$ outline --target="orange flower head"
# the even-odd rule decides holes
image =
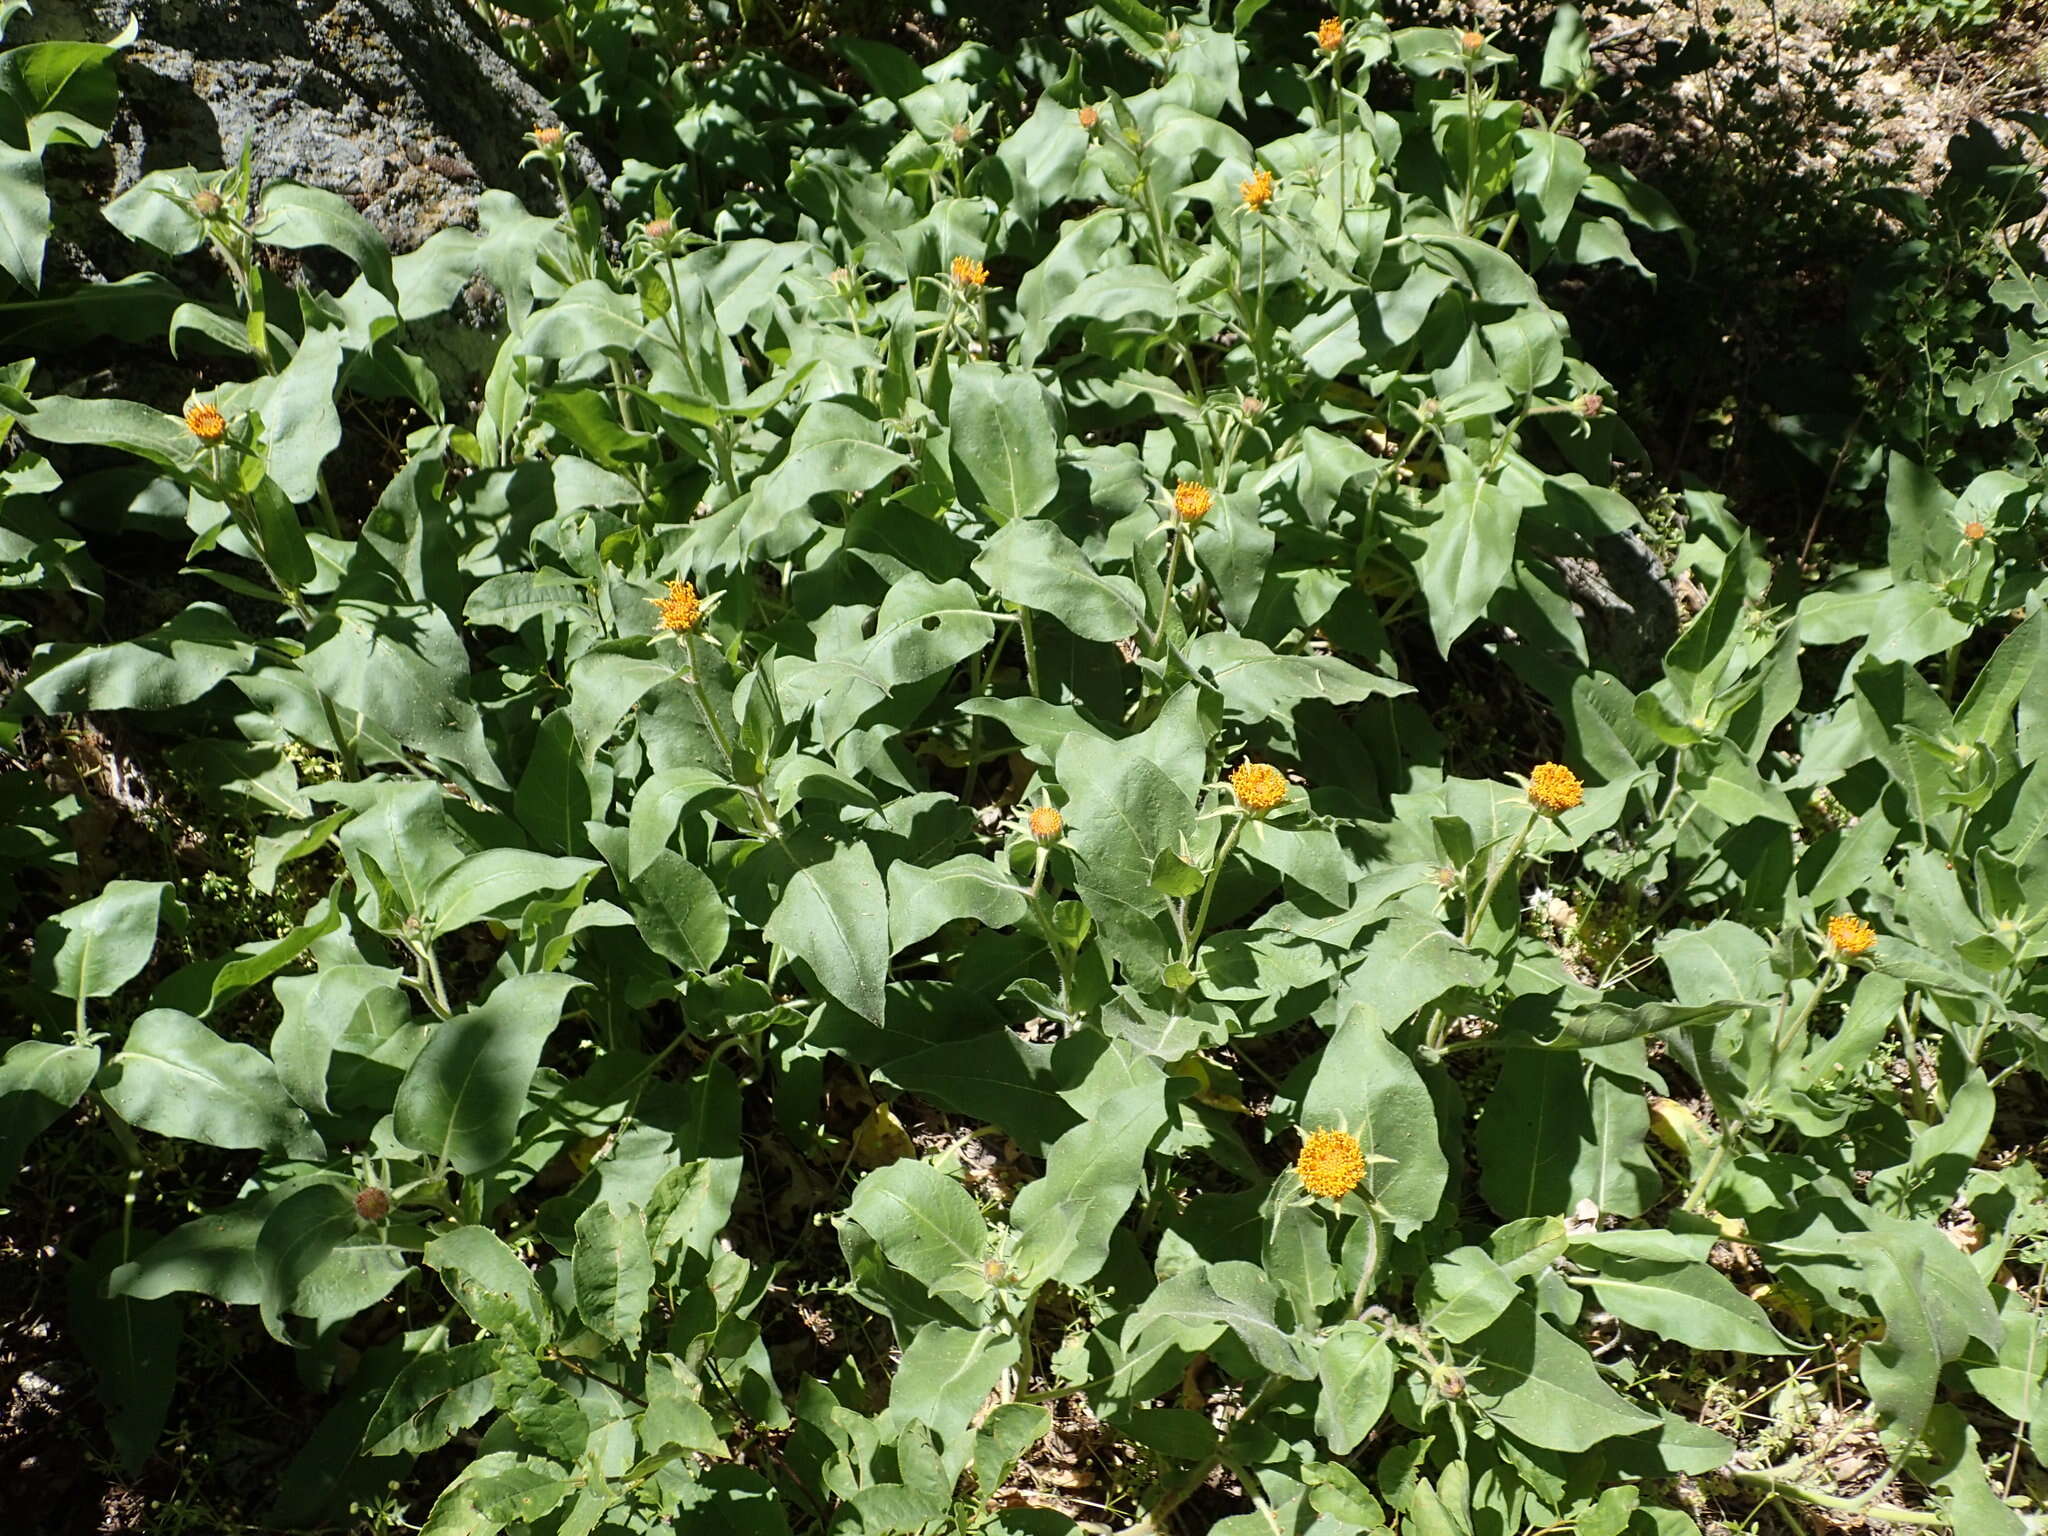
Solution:
[[[1344,25],[1341,19],[1333,16],[1321,21],[1316,32],[1316,43],[1319,50],[1326,53],[1335,53],[1342,44],[1344,33]]]
[[[988,270],[980,260],[963,256],[955,256],[952,260],[950,270],[953,283],[959,287],[984,287],[988,280]]]
[[[1543,763],[1535,766],[1530,775],[1528,797],[1531,804],[1544,813],[1554,815],[1578,806],[1583,801],[1583,784],[1567,766],[1554,763]]]
[[[1176,517],[1183,523],[1196,523],[1209,513],[1213,504],[1213,495],[1207,486],[1198,481],[1181,481],[1176,486],[1173,498],[1173,506]]]
[[[1060,811],[1050,805],[1035,807],[1029,814],[1028,825],[1031,836],[1042,842],[1051,842],[1062,834],[1064,823]]]
[[[1084,106],[1077,111],[1077,120],[1080,127],[1091,132],[1098,126],[1100,120],[1098,110],[1092,106]]]
[[[1963,538],[1972,543],[1980,541],[1986,536],[1987,528],[1981,521],[1973,520],[1966,524],[1963,530]]]
[[[1340,1199],[1358,1186],[1364,1175],[1366,1165],[1359,1140],[1342,1130],[1318,1129],[1306,1135],[1296,1163],[1296,1172],[1305,1188],[1312,1194],[1322,1198]]]
[[[666,218],[657,218],[647,221],[642,232],[648,240],[655,242],[666,241],[673,232],[673,222]]]
[[[1872,926],[1861,918],[1847,914],[1839,914],[1829,918],[1826,927],[1826,936],[1829,944],[1839,955],[1858,956],[1869,952],[1875,945],[1877,936]]]
[[[1285,800],[1289,791],[1288,782],[1277,768],[1269,764],[1255,762],[1246,759],[1232,772],[1229,780],[1236,802],[1242,810],[1255,815],[1261,815],[1272,810]]]
[[[1240,183],[1240,187],[1243,204],[1247,209],[1262,210],[1271,200],[1274,189],[1274,175],[1269,169],[1260,169],[1253,177]]]
[[[1485,46],[1485,39],[1479,32],[1472,30],[1464,30],[1459,37],[1459,42],[1462,49],[1467,53],[1476,54]]]
[[[226,434],[227,424],[221,412],[211,403],[200,403],[189,406],[184,413],[184,423],[188,431],[202,443],[211,446],[222,441]]]
[[[564,130],[557,126],[536,125],[532,132],[532,139],[538,147],[544,150],[555,150],[563,144]]]
[[[687,633],[697,627],[702,615],[702,604],[692,582],[684,581],[671,581],[666,584],[666,596],[647,600],[658,608],[658,627],[664,631],[679,634]]]

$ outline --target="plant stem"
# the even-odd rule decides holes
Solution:
[[[1829,1494],[1790,1482],[1768,1472],[1729,1468],[1722,1473],[1737,1484],[1825,1509],[1858,1513],[1870,1520],[1928,1528],[1947,1528],[1947,1516],[1877,1503],[1865,1503],[1862,1499]]]
[[[1515,836],[1505,856],[1490,872],[1479,899],[1468,911],[1462,941],[1467,945],[1471,944],[1497,890],[1510,867],[1517,865],[1529,834],[1540,817],[1540,813],[1532,806],[1521,828]]]
[[[1222,870],[1240,838],[1250,814],[1240,810],[1220,846],[1207,877],[1191,924],[1188,929],[1181,963],[1192,970],[1206,923],[1213,895]]]
[[[1380,1260],[1381,1237],[1378,1220],[1368,1204],[1362,1220],[1366,1222],[1367,1246],[1360,1279],[1352,1297],[1349,1312],[1350,1319],[1356,1320],[1361,1316],[1369,1298]]]
[[[1174,591],[1180,542],[1180,529],[1169,526],[1168,539],[1169,551],[1165,569],[1160,612],[1154,631],[1145,648],[1148,654],[1156,650],[1162,639],[1167,617],[1173,602]]]

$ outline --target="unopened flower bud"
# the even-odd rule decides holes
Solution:
[[[972,137],[972,131],[965,122],[954,124],[950,131],[951,142],[956,146],[964,146],[970,142]]]
[[[1099,114],[1096,108],[1092,106],[1084,106],[1077,111],[1077,123],[1085,130],[1092,132],[1099,124]]]
[[[210,220],[220,217],[224,210],[225,204],[219,193],[211,189],[202,189],[195,194],[192,201],[193,210],[200,218]]]
[[[655,242],[664,242],[673,234],[673,222],[666,218],[657,218],[648,221],[644,227],[643,233],[648,240]]]
[[[1578,397],[1574,403],[1577,414],[1588,420],[1596,418],[1601,415],[1604,409],[1604,398],[1597,392],[1590,391]]]

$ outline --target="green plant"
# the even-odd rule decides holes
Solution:
[[[396,258],[338,198],[230,172],[157,171],[106,210],[128,236],[167,255],[210,249],[228,283],[167,327],[250,376],[159,408],[40,392],[19,366],[0,397],[28,441],[0,500],[14,590],[48,597],[94,582],[59,492],[108,450],[148,464],[152,525],[224,599],[98,644],[41,637],[7,717],[20,730],[88,711],[205,744],[193,771],[256,820],[249,884],[321,857],[335,873],[278,931],[152,975],[159,930],[186,920],[166,881],[122,879],[42,917],[16,995],[30,1028],[0,1062],[0,1123],[23,1141],[72,1112],[111,1140],[132,1196],[78,1255],[78,1294],[125,1464],[146,1464],[175,1391],[186,1297],[247,1309],[331,1399],[267,1518],[305,1524],[358,1505],[435,1532],[1076,1530],[1691,1533],[1681,1484],[1919,1525],[2019,1532],[2043,1320],[2000,1267],[2039,1268],[2032,1170],[1974,1166],[2003,1086],[2036,1070],[2048,940],[2039,489],[2014,480],[1964,490],[1896,464],[1891,563],[1804,595],[1700,492],[1679,555],[1713,591],[1641,693],[1593,665],[1556,564],[1639,522],[1611,478],[1632,443],[1530,271],[1634,259],[1625,226],[1670,227],[1662,202],[1499,86],[1515,55],[1479,36],[1350,13],[1335,34],[1250,2],[1208,22],[1115,0],[1027,58],[971,46],[925,67],[874,42],[847,49],[877,92],[752,196],[780,240],[691,222],[687,167],[640,176],[622,238],[568,172],[565,129],[535,130],[563,203],[552,217],[486,193],[480,222]],[[1823,1370],[1866,1411],[1880,1455],[1859,1486],[1835,1484],[1789,1397],[1762,1459],[1711,1423],[1687,1380],[1699,1355]],[[1549,704],[1514,782],[1460,776],[1431,716],[1448,674]],[[359,528],[327,494],[345,398],[399,396],[428,418]],[[503,298],[504,332],[487,374],[456,405],[407,340],[482,273]],[[1058,1414],[1115,1470],[1096,1503],[1027,1494]],[[173,1226],[146,1190],[185,1147],[226,1155],[215,1205]],[[1591,82],[1584,29],[1561,8],[1540,79],[1565,104]],[[341,294],[283,281],[258,249],[337,252],[360,274]],[[1960,1200],[1983,1233],[1968,1255],[1942,1230]],[[1862,1069],[1894,1040],[1904,1082]],[[1824,794],[1855,820],[1799,814]]]

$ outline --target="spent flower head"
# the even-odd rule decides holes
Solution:
[[[392,1208],[391,1197],[386,1190],[373,1186],[366,1186],[358,1191],[353,1202],[357,1214],[362,1221],[379,1224],[387,1218]]]
[[[225,209],[225,202],[220,193],[211,189],[203,188],[193,195],[192,210],[200,219],[211,220],[221,217]]]
[[[1175,516],[1181,523],[1197,523],[1209,513],[1213,505],[1213,494],[1206,485],[1198,481],[1181,481],[1176,486],[1173,496],[1173,508]]]
[[[1274,191],[1274,176],[1271,170],[1262,168],[1252,177],[1239,183],[1244,208],[1256,211],[1261,210],[1270,202]]]
[[[959,288],[981,288],[988,283],[988,270],[982,261],[965,256],[956,256],[951,260],[950,273],[952,282]]]
[[[1255,815],[1263,815],[1281,804],[1287,797],[1289,790],[1288,782],[1278,769],[1271,765],[1246,759],[1232,771],[1229,780],[1236,803],[1245,812]]]
[[[1323,1198],[1340,1199],[1358,1187],[1365,1173],[1366,1161],[1358,1139],[1343,1130],[1317,1129],[1306,1135],[1294,1168],[1304,1187],[1312,1194]]]
[[[227,423],[221,412],[212,403],[197,403],[187,407],[183,416],[184,423],[188,431],[203,444],[211,446],[221,442],[226,435]]]
[[[1836,953],[1847,956],[1858,956],[1868,953],[1875,945],[1877,938],[1874,928],[1862,918],[1849,914],[1838,914],[1829,918],[1826,927],[1827,942]]]
[[[1555,763],[1542,763],[1535,766],[1530,775],[1527,794],[1531,805],[1545,814],[1555,815],[1578,806],[1583,801],[1583,784],[1567,766]]]
[[[700,623],[705,608],[692,582],[684,581],[668,581],[664,597],[647,599],[658,609],[657,625],[663,631],[680,635],[690,632]]]

